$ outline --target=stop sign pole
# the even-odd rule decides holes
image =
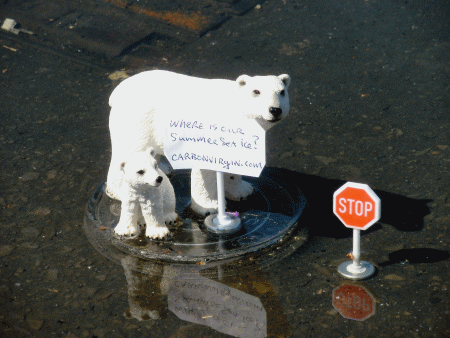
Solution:
[[[358,280],[370,277],[375,273],[375,267],[369,262],[360,260],[360,231],[368,229],[372,225],[380,219],[381,211],[381,201],[369,186],[365,184],[351,182],[347,182],[333,194],[333,212],[347,228],[353,228],[353,261],[346,261],[338,266],[338,272],[349,279]]]

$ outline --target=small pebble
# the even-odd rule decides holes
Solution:
[[[57,174],[57,170],[54,169],[47,172],[47,179],[55,179]]]
[[[9,255],[14,250],[14,246],[8,245],[3,245],[5,246],[0,246],[0,257],[4,257]]]
[[[320,156],[315,156],[315,158],[321,162],[326,165],[330,165],[328,164],[333,163],[337,161],[336,159],[330,157]]]
[[[389,280],[398,281],[402,281],[406,279],[398,275],[394,274],[389,274],[384,277],[384,279]]]
[[[36,172],[27,172],[29,173],[25,173],[22,177],[19,178],[23,181],[29,181],[37,179],[40,175],[40,173]]]
[[[38,207],[31,213],[37,216],[46,216],[50,214],[51,212],[52,211],[48,208],[44,207]]]
[[[26,321],[29,326],[30,327],[32,331],[39,331],[42,326],[44,322],[44,320],[36,319],[27,319]]]
[[[110,74],[108,77],[110,80],[114,80],[125,79],[129,77],[126,71],[118,70],[120,71],[116,71]]]
[[[20,246],[21,248],[30,249],[37,249],[39,248],[39,244],[34,242],[23,242],[25,243],[21,243]]]
[[[56,281],[58,279],[58,275],[59,271],[58,269],[49,269],[47,272],[47,279],[52,281]]]
[[[23,236],[28,237],[38,237],[40,233],[40,231],[36,228],[30,227],[26,227],[20,230],[22,231]]]

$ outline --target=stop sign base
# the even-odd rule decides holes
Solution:
[[[365,279],[373,275],[376,271],[374,265],[366,261],[360,261],[360,266],[355,266],[353,261],[346,261],[338,266],[338,272],[345,277],[354,280],[360,280]]]

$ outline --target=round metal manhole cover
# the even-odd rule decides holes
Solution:
[[[104,191],[105,184],[100,185],[93,194],[88,204],[85,219],[85,228],[87,236],[96,249],[106,256],[114,260],[120,260],[120,256],[126,255],[145,260],[153,260],[169,263],[191,263],[202,265],[238,259],[251,254],[264,265],[276,259],[284,257],[297,248],[306,240],[306,230],[298,221],[306,205],[306,201],[302,193],[293,182],[285,182],[275,169],[266,168],[259,178],[245,177],[243,178],[254,186],[255,193],[246,200],[239,202],[227,201],[227,211],[238,211],[243,226],[238,232],[228,236],[218,236],[207,231],[203,224],[204,218],[194,214],[190,209],[190,170],[177,170],[170,177],[177,197],[177,210],[180,220],[177,224],[170,226],[171,236],[160,240],[149,239],[143,235],[130,239],[115,237],[113,230],[120,219],[120,202],[109,198]]]

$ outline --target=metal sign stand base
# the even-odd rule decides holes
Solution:
[[[204,221],[204,225],[207,230],[215,234],[220,235],[229,235],[235,233],[241,229],[241,221],[239,218],[232,215],[228,215],[229,218],[227,224],[220,224],[218,221],[218,214],[208,215]]]
[[[220,235],[228,235],[236,232],[240,230],[241,226],[241,222],[239,218],[232,215],[227,214],[225,211],[225,203],[224,176],[224,172],[216,172],[217,180],[218,213],[209,216],[205,219],[204,224],[205,228],[209,231],[215,234]]]
[[[366,261],[360,261],[360,229],[353,229],[353,251],[352,253],[353,257],[353,261],[348,261],[341,264],[338,268],[338,272],[345,277],[350,279],[357,280],[363,279],[367,278],[371,276],[375,273],[375,267],[370,263]]]
[[[360,266],[355,266],[353,261],[346,261],[338,266],[338,272],[343,276],[350,279],[355,280],[360,280],[368,278],[372,276],[376,272],[374,265],[366,261],[360,261]]]

